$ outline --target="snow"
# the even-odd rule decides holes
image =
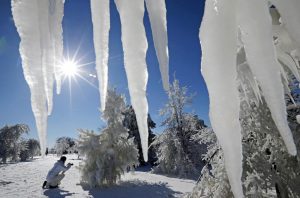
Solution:
[[[118,198],[133,197],[131,198],[140,197],[150,198],[157,197],[179,197],[183,194],[191,191],[195,185],[195,181],[182,179],[173,178],[152,174],[144,170],[126,173],[122,178],[117,185],[110,188],[96,188],[92,189],[80,184],[80,173],[77,168],[81,160],[77,160],[77,155],[67,155],[67,163],[70,162],[75,164],[64,174],[66,175],[61,184],[59,189],[47,189],[43,190],[41,186],[47,174],[48,170],[50,170],[58,158],[58,157],[50,155],[44,158],[36,158],[32,161],[13,164],[0,165],[0,197],[51,197],[76,197],[80,198],[89,197],[107,197]]]
[[[145,0],[147,9],[149,15],[154,43],[159,63],[163,84],[164,89],[167,90],[169,89],[169,65],[168,44],[167,30],[166,9],[165,0]]]
[[[148,127],[147,122],[148,108],[148,104],[146,96],[146,89],[148,78],[148,74],[146,62],[146,53],[148,46],[143,22],[144,12],[144,0],[115,0],[116,5],[119,13],[121,22],[122,40],[123,47],[124,53],[124,58],[125,70],[127,75],[129,91],[132,105],[135,111],[137,117],[137,121],[141,139],[141,143],[143,152],[144,160],[147,161],[148,155]]]
[[[104,111],[107,92],[108,76],[108,51],[109,51],[108,47],[109,41],[110,19],[109,0],[101,0],[103,1],[95,0],[91,0],[91,9],[93,26],[94,42],[94,46],[96,58],[96,67],[99,84],[99,89],[101,101],[101,110]]]
[[[296,77],[299,78],[299,73],[297,69],[299,57],[299,43],[300,36],[299,25],[300,15],[297,9],[299,6],[299,1],[291,0],[283,2],[278,0],[273,0],[274,5],[278,8],[280,14],[276,15],[273,10],[269,10],[270,5],[266,1],[256,0],[251,1],[235,0],[230,0],[229,2],[217,1],[206,1],[205,11],[200,31],[200,38],[202,50],[202,73],[207,84],[210,100],[210,117],[212,126],[224,151],[225,159],[225,165],[234,196],[237,197],[243,197],[243,193],[241,184],[242,162],[242,156],[241,139],[239,117],[239,101],[237,90],[239,85],[236,83],[237,71],[245,75],[253,88],[257,99],[262,95],[268,105],[273,119],[290,154],[296,155],[296,149],[291,132],[286,119],[286,106],[284,98],[284,90],[286,75],[282,65],[287,66]],[[250,68],[246,75],[243,73]],[[273,19],[277,17],[277,21]],[[253,74],[253,78],[249,76]]]

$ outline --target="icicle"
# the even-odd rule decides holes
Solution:
[[[40,142],[42,155],[44,155],[47,141],[47,116],[51,114],[53,103],[53,95],[54,73],[57,81],[57,91],[60,91],[60,77],[55,66],[60,62],[63,54],[62,33],[62,23],[64,0],[37,0],[33,1],[21,0],[12,0],[12,10],[14,21],[21,39],[20,46],[20,52],[22,60],[22,65],[25,79],[29,86],[31,93],[31,103],[32,109],[35,119]]]
[[[144,159],[146,162],[148,159],[148,127],[147,123],[148,105],[146,97],[146,88],[148,77],[148,75],[145,58],[146,58],[146,53],[148,46],[144,27],[143,23],[144,9],[144,0],[115,0],[116,5],[120,16],[122,28],[122,41],[124,53],[124,60],[126,73],[127,75],[129,91],[131,98],[131,102],[136,114],[138,126],[140,134],[143,153]]]
[[[297,43],[298,49],[299,51],[300,45],[300,22],[299,24],[300,18],[300,14],[299,10],[300,6],[300,1],[298,0],[284,0],[286,1],[278,0],[271,0],[271,2],[275,5],[281,16],[281,20],[286,28],[288,32],[293,39]]]
[[[296,153],[296,149],[291,132],[286,119],[286,114],[283,85],[282,85],[280,73],[280,67],[275,54],[275,48],[273,43],[272,26],[271,19],[266,1],[257,0],[247,1],[239,0],[239,24],[241,28],[242,38],[243,43],[244,43],[247,60],[252,72],[257,79],[259,83],[266,101],[271,112],[272,117],[283,139],[290,154],[295,155]]]
[[[109,51],[108,47],[109,39],[110,21],[110,17],[109,0],[91,0],[91,8],[93,27],[94,41],[96,60],[96,66],[97,74],[99,82],[99,90],[101,101],[101,110],[104,111],[105,107],[106,97],[107,93],[108,75],[108,51]]]
[[[299,72],[298,70],[296,61],[295,61],[287,54],[283,52],[282,52],[278,47],[276,51],[277,53],[279,62],[280,62],[282,66],[286,66],[295,77],[298,81],[300,81],[300,77]]]
[[[41,37],[40,41],[42,57],[42,67],[44,80],[44,84],[45,88],[44,89],[46,94],[48,107],[48,115],[50,115],[52,111],[53,103],[53,98],[54,70],[54,47],[52,44],[50,35],[49,18],[50,5],[48,0],[39,0],[38,2],[37,0],[38,8],[38,13],[39,25],[38,25],[40,32]]]
[[[41,150],[42,156],[45,152],[46,144],[47,118],[47,100],[45,91],[43,71],[42,65],[42,61],[41,38],[39,26],[39,9],[37,1],[28,1],[12,0],[12,12],[14,21],[21,39],[20,46],[19,48],[22,60],[22,65],[25,79],[29,86],[31,93],[31,104],[33,113],[35,118],[36,124],[41,146]]]
[[[241,130],[239,120],[240,103],[239,96],[236,86],[237,86],[236,80],[237,76],[236,65],[237,39],[236,10],[236,0],[229,0],[227,1],[206,1],[205,10],[200,31],[200,38],[202,50],[202,72],[208,88],[210,101],[210,118],[213,130],[216,134],[224,152],[225,160],[225,166],[232,189],[232,191],[235,197],[243,197],[243,193],[241,180],[242,172],[242,157]]]
[[[61,63],[63,58],[63,35],[62,22],[64,14],[64,4],[65,0],[49,0],[49,28],[50,32],[51,46],[53,51],[54,73],[56,84],[56,90],[57,94],[60,94],[61,88],[61,82],[62,76],[60,72],[58,67]]]
[[[166,9],[165,0],[145,0],[147,9],[150,19],[151,26],[156,52],[158,58],[163,84],[164,89],[167,90],[169,89],[169,66],[168,45],[167,30]]]

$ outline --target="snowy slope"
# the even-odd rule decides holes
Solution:
[[[80,198],[89,197],[121,198],[130,197],[132,198],[137,197],[153,198],[158,197],[180,197],[183,193],[190,192],[195,185],[195,181],[173,178],[171,178],[164,176],[152,174],[148,172],[137,171],[133,173],[129,173],[125,174],[117,186],[104,189],[90,189],[79,184],[80,176],[79,170],[76,168],[81,160],[77,160],[77,156],[67,156],[67,161],[75,164],[66,174],[66,176],[62,182],[59,189],[43,190],[41,186],[47,172],[58,158],[55,156],[48,156],[43,159],[38,158],[31,162],[15,163],[17,164],[0,165],[0,197],[7,197],[11,198],[18,197],[76,197]]]

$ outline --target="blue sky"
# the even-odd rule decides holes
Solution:
[[[166,0],[167,10],[167,19],[170,65],[170,78],[172,82],[174,74],[182,86],[187,86],[190,93],[196,93],[192,105],[185,111],[193,111],[209,125],[208,112],[209,103],[206,87],[200,72],[201,50],[198,36],[201,19],[203,14],[204,0]],[[18,48],[20,40],[12,19],[10,4],[10,0],[0,0],[0,94],[0,128],[6,124],[27,123],[31,129],[29,137],[38,138],[30,102],[30,91],[24,77]],[[72,82],[72,90],[70,95],[69,84],[65,81],[60,95],[54,95],[54,106],[52,115],[48,118],[48,145],[52,146],[57,137],[63,136],[78,137],[77,129],[80,128],[96,130],[105,124],[100,117],[99,107],[100,103],[98,89],[82,80],[77,78],[77,82]],[[79,47],[78,57],[82,58],[81,63],[95,62],[92,32],[92,25],[89,0],[66,0],[63,24],[64,46],[64,54],[72,56]],[[163,89],[158,63],[154,49],[150,26],[147,11],[144,20],[148,41],[147,61],[149,76],[147,91],[147,95],[149,106],[149,113],[158,126],[154,131],[159,134],[163,129],[159,126],[162,119],[159,115],[159,111],[167,101],[167,96]],[[125,94],[128,105],[130,101],[124,67],[119,15],[112,0],[111,3],[111,28],[110,32],[109,85],[117,88],[119,93]],[[96,86],[98,86],[97,79],[88,76],[88,74],[95,74],[94,63],[84,67],[83,76]]]

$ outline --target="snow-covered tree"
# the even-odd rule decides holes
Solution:
[[[139,153],[139,157],[138,159],[140,165],[144,165],[148,164],[144,161],[142,149],[140,135],[137,123],[136,116],[134,110],[131,106],[127,106],[124,112],[123,113],[124,117],[123,124],[128,130],[129,135],[128,138],[134,138],[134,142],[137,147]],[[148,147],[149,145],[148,152],[148,162],[152,165],[154,165],[157,160],[157,158],[156,153],[154,148],[151,144],[154,140],[156,136],[152,131],[151,129],[155,128],[156,125],[149,114],[148,115],[148,130],[149,134],[148,139]]]
[[[76,142],[73,138],[67,137],[61,137],[57,139],[54,148],[55,146],[56,154],[59,155],[60,155],[68,153],[73,151],[73,153],[76,146]]]
[[[30,157],[31,159],[34,158],[32,157],[40,154],[40,145],[38,141],[34,139],[27,139],[29,140],[23,139],[25,140],[22,140],[20,144],[21,144],[21,150],[19,156],[21,161],[25,161],[29,159]]]
[[[201,125],[201,121],[195,115],[184,112],[184,106],[192,102],[191,101],[192,96],[187,96],[187,91],[186,87],[180,88],[178,80],[175,80],[168,91],[168,95],[169,99],[164,109],[161,110],[161,115],[166,116],[166,118],[161,125],[167,127],[162,134],[155,140],[154,144],[157,148],[158,161],[158,165],[155,169],[155,172],[183,177],[193,178],[198,176],[202,166],[201,159],[201,145],[192,141],[192,136],[198,133],[203,126]],[[194,152],[196,150],[199,152]]]
[[[7,125],[0,129],[0,158],[4,164],[8,160],[6,159],[11,158],[12,161],[16,161],[18,158],[21,148],[21,137],[23,134],[27,134],[29,130],[30,130],[28,126],[24,124],[15,124],[17,125],[7,126]]]
[[[199,143],[207,146],[207,152],[203,155],[203,159],[205,162],[204,166],[199,177],[196,185],[191,193],[185,196],[190,198],[209,197],[222,197],[231,198],[233,197],[225,168],[224,161],[224,157],[223,152],[218,142],[215,134],[211,128],[204,128],[197,134],[193,136],[194,140],[199,142]]]
[[[122,174],[126,171],[127,167],[138,163],[138,152],[132,138],[128,140],[128,131],[123,125],[123,117],[122,113],[125,109],[125,104],[124,97],[117,94],[115,90],[108,90],[106,102],[106,107],[102,115],[103,119],[107,121],[107,127],[102,130],[100,134],[96,134],[92,131],[84,130],[79,130],[80,134],[78,142],[78,148],[80,155],[84,156],[84,161],[80,166],[82,182],[88,183],[91,187],[98,186],[109,186],[115,184]]]

